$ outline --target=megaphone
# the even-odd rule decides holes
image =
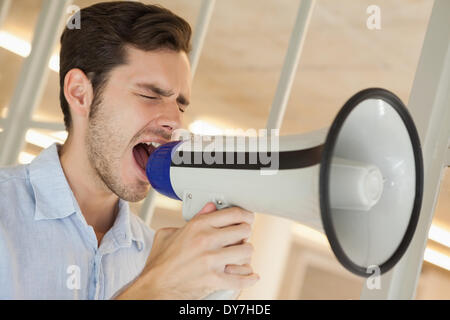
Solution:
[[[183,217],[189,221],[207,202],[214,201],[218,208],[238,206],[250,211],[274,215],[290,219],[324,232],[337,259],[349,271],[360,276],[371,276],[369,269],[376,266],[381,274],[391,269],[400,259],[405,252],[414,234],[420,213],[423,190],[423,161],[419,137],[412,119],[402,101],[394,94],[384,89],[372,88],[359,92],[349,99],[338,113],[329,130],[321,130],[305,134],[279,137],[278,150],[274,150],[275,140],[270,135],[270,142],[263,149],[259,143],[255,149],[238,142],[239,137],[231,137],[234,143],[218,144],[219,136],[196,144],[191,139],[172,141],[159,147],[150,155],[146,168],[147,176],[153,188],[166,196],[183,201]],[[278,162],[276,168],[271,168],[274,162]],[[210,161],[221,158],[226,161]],[[247,137],[244,142],[248,143],[251,138]],[[269,150],[265,157],[260,155]],[[268,164],[267,155],[272,161]]]

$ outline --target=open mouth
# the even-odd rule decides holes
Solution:
[[[149,142],[145,143],[140,143],[133,147],[133,155],[137,164],[145,171],[148,160],[151,154],[156,148],[160,146],[160,144],[156,142]]]

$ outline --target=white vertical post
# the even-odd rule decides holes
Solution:
[[[450,167],[450,147],[448,150],[447,148],[446,166],[449,167]]]
[[[3,24],[6,19],[7,15],[8,15],[11,3],[11,0],[0,0],[0,29],[2,28]]]
[[[8,15],[11,3],[11,0],[0,0],[0,29],[1,29],[7,16]],[[4,121],[1,117],[1,112],[0,114],[0,136],[3,131]]]
[[[195,75],[201,53],[213,11],[215,3],[215,0],[203,0],[201,6],[199,15],[198,20],[196,24],[195,31],[192,42],[192,51],[190,55],[191,73],[192,79]],[[146,198],[142,204],[140,210],[139,215],[146,224],[150,225],[153,215],[155,206],[154,202],[157,195],[155,190],[151,188]]]
[[[195,76],[196,71],[200,57],[203,48],[204,40],[205,40],[209,25],[214,8],[215,4],[215,0],[203,0],[201,6],[198,20],[196,24],[195,30],[195,34],[193,36],[192,47],[192,51],[190,55],[191,72],[192,78]]]
[[[284,117],[285,111],[287,106],[298,65],[308,26],[315,2],[314,0],[301,0],[301,4],[298,13],[287,51],[280,78],[270,112],[266,127],[268,130],[281,128],[282,121]]]
[[[29,125],[33,112],[41,97],[46,81],[49,70],[48,67],[48,62],[57,39],[59,35],[59,31],[65,15],[66,6],[72,1],[68,0],[46,0],[44,4],[36,26],[32,44],[32,50],[29,56],[24,62],[9,108],[8,116],[4,126],[4,131],[0,137],[0,165],[12,165],[16,163],[20,152],[24,144],[26,131]]]
[[[267,215],[257,215],[254,228],[254,235],[251,237],[255,247],[255,251],[252,259],[255,272],[260,274],[261,278],[259,282],[254,286],[243,291],[240,298],[245,299],[276,299],[279,291],[279,287],[282,282],[286,259],[288,255],[291,241],[292,222],[288,220]],[[279,82],[277,88],[266,127],[269,130],[280,129],[297,69],[303,45],[315,2],[314,0],[302,0],[298,10],[297,16],[287,51]]]
[[[415,234],[406,253],[393,270],[382,276],[382,285],[380,290],[370,290],[364,285],[361,296],[362,299],[414,299],[421,270],[429,230],[433,217],[443,171],[446,161],[450,131],[450,30],[449,26],[450,16],[450,0],[435,0],[413,85],[408,106],[416,124],[422,144],[424,163],[424,194],[421,213]]]
[[[151,188],[144,201],[141,207],[140,212],[140,216],[143,220],[146,225],[150,226],[151,222],[154,212],[157,193],[153,188]]]

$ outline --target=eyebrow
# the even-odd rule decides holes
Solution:
[[[144,90],[153,92],[155,94],[165,97],[169,97],[174,95],[174,92],[170,90],[166,90],[161,88],[154,84],[140,83],[139,82],[136,86]],[[180,94],[177,99],[177,102],[183,105],[188,106],[190,103],[187,99],[183,94]]]

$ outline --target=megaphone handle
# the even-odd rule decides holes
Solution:
[[[228,290],[221,290],[219,291],[213,292],[213,293],[204,298],[204,300],[236,300],[239,295],[240,291]],[[215,201],[216,207],[218,209],[224,209],[229,207],[231,207],[226,204],[220,201]]]
[[[207,202],[211,202],[215,203],[217,209],[223,209],[231,206],[225,201],[221,195],[215,195],[208,192],[203,192],[196,190],[186,190],[183,196],[183,217],[188,221],[196,215],[200,210]],[[237,298],[240,292],[241,291],[227,290],[221,290],[212,293],[204,298],[204,300],[233,300]]]

